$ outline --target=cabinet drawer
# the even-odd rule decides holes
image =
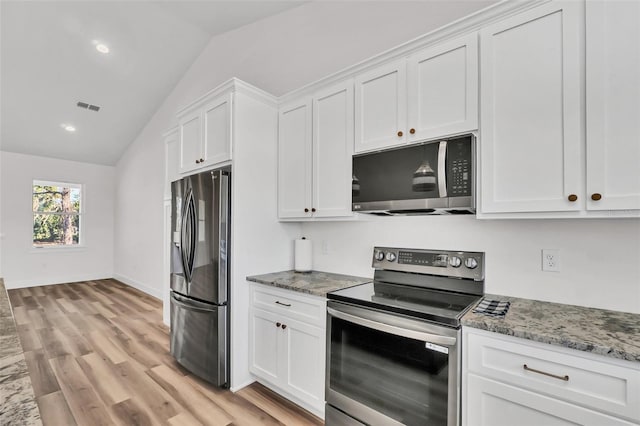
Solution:
[[[325,328],[326,316],[326,301],[316,296],[308,296],[296,293],[292,291],[253,285],[252,299],[252,303],[254,307],[266,310],[311,324]]]
[[[466,368],[469,372],[496,379],[562,399],[566,401],[631,419],[635,421],[640,420],[640,407],[637,403],[640,399],[640,368],[632,363],[618,362],[590,354],[502,335],[475,331],[465,331]]]

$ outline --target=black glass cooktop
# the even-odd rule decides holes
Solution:
[[[327,294],[328,299],[335,300],[397,313],[459,328],[460,319],[473,304],[480,300],[481,296],[449,292],[404,285],[388,283],[380,281],[367,283],[332,292]]]

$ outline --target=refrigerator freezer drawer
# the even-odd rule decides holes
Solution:
[[[177,362],[196,375],[217,386],[228,386],[227,321],[227,306],[212,305],[196,301],[171,292],[171,329],[170,350]]]

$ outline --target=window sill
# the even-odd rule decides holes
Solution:
[[[45,247],[33,246],[30,252],[33,253],[47,253],[66,252],[85,251],[86,247],[85,245],[75,245],[73,246],[65,246]]]

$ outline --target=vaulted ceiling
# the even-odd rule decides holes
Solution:
[[[0,150],[108,165],[115,164],[126,148],[136,137],[188,68],[213,36],[300,5],[302,1],[2,1],[0,8]],[[99,112],[77,106],[78,102],[99,106]],[[107,45],[109,53],[102,53],[97,50],[99,44]]]

